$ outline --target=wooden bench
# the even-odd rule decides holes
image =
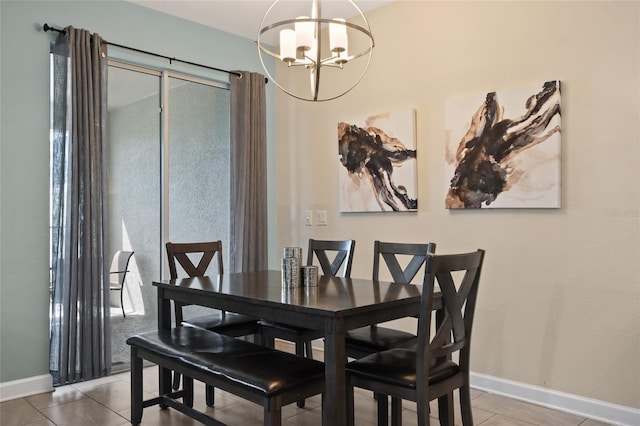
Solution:
[[[207,425],[222,425],[224,424],[193,408],[193,378],[263,406],[264,410],[264,425],[276,426],[281,424],[281,408],[285,405],[324,392],[324,363],[194,327],[181,326],[168,330],[160,330],[132,336],[126,341],[131,349],[131,423],[135,425],[141,422],[143,409],[152,405],[169,406]],[[182,390],[143,401],[142,365],[145,359],[161,367],[181,373],[185,378]]]

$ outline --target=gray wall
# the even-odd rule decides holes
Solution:
[[[262,72],[254,41],[234,36],[121,1],[4,1],[0,2],[0,50],[1,54],[0,77],[0,294],[0,383],[48,373],[49,293],[48,261],[49,245],[48,213],[49,207],[49,44],[54,34],[40,32],[43,23],[59,27],[70,25],[96,32],[109,41],[225,69],[238,69]],[[150,59],[121,51],[120,56],[143,61]],[[267,85],[267,105],[273,102],[273,85]],[[274,107],[269,107],[268,128],[272,128]],[[274,163],[271,153],[268,162]],[[271,210],[275,202],[270,198]]]

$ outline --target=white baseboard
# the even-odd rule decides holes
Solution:
[[[631,408],[603,401],[557,391],[487,375],[476,373],[471,373],[470,380],[473,388],[519,400],[561,411],[613,425],[626,426],[640,426],[640,409]],[[293,346],[291,342],[277,341],[284,346]],[[323,351],[322,344],[314,346],[314,350]]]
[[[553,390],[482,374],[472,372],[470,376],[471,386],[476,389],[561,411],[613,425],[626,426],[640,426],[640,410],[603,401]],[[284,346],[293,345],[292,343],[284,341],[277,341]],[[314,346],[314,350],[323,351],[323,345]]]
[[[546,407],[570,413],[614,425],[629,426],[640,426],[640,409],[636,409],[606,402],[513,381],[476,373],[471,373],[471,384],[473,388]],[[0,383],[0,402],[47,392],[53,391],[53,382],[51,374],[38,376]],[[277,341],[284,346],[289,346],[290,342]],[[322,351],[322,347],[314,347],[314,349]]]
[[[14,399],[53,391],[53,378],[49,373],[44,375],[36,376],[12,381],[0,383],[0,402]]]
[[[471,373],[470,380],[473,388],[558,410],[614,425],[635,426],[640,425],[640,409],[636,409],[575,395],[513,381],[476,373]]]

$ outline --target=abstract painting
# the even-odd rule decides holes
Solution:
[[[356,212],[417,211],[415,128],[415,112],[411,109],[400,111],[374,115],[358,120],[338,123],[338,149],[341,166],[339,179],[340,187],[340,212]]]
[[[560,159],[561,137],[560,81],[549,81],[540,85],[448,100],[445,108],[446,150],[446,181],[448,185],[445,205],[447,209],[488,208],[560,208]]]

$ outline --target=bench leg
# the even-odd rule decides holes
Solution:
[[[206,405],[210,407],[214,405],[215,395],[215,389],[213,386],[209,385],[205,385],[206,399]]]
[[[173,373],[172,370],[166,369],[159,365],[158,367],[159,377],[159,395],[167,394],[171,393],[172,389],[172,377]],[[169,407],[164,402],[160,402],[159,405],[161,409],[166,409]]]
[[[183,393],[184,391],[183,398],[183,403],[189,407],[193,407],[194,397],[194,389],[193,378],[185,376],[183,376]]]
[[[373,396],[377,402],[377,418],[378,418],[377,422],[378,426],[387,425],[389,417],[388,414],[388,399],[387,395],[377,393]]]
[[[143,404],[142,388],[143,384],[142,359],[137,356],[137,349],[132,346],[131,351],[131,424],[136,425],[140,424],[142,418]]]
[[[392,426],[402,426],[402,399],[397,397],[392,397],[391,401],[392,411],[391,418],[391,422]]]
[[[281,407],[275,407],[274,404],[267,402],[264,408],[264,426],[281,426]]]

